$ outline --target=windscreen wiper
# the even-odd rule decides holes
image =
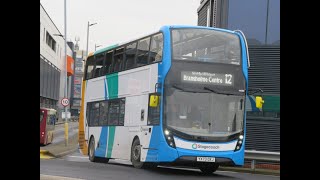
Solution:
[[[176,89],[180,90],[184,92],[188,92],[197,93],[207,93],[205,92],[201,92],[193,90],[188,90],[176,85],[177,84],[173,84],[172,87]]]
[[[263,93],[263,90],[259,88],[249,88],[248,91],[248,95],[253,95],[257,93],[258,92]]]
[[[213,89],[206,87],[204,87],[204,89],[212,92],[216,94],[230,95],[238,95],[240,94],[231,93],[219,92]]]
[[[184,89],[174,84],[174,85],[171,86],[179,90],[184,91],[186,91]]]

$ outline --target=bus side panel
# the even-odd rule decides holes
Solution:
[[[97,157],[114,158],[129,160],[130,158],[130,151],[124,148],[129,145],[126,144],[129,142],[127,136],[128,138],[128,127],[118,126],[104,126],[102,127],[90,127],[90,131],[95,138],[95,142],[96,154],[95,154]]]
[[[138,68],[119,73],[119,84],[118,95],[119,97],[136,96],[143,94],[147,94],[155,91],[155,84],[157,83],[158,69],[157,64],[150,64],[152,65],[145,66]]]
[[[132,96],[130,97],[126,97],[125,116],[124,126],[127,128],[125,134],[128,134],[128,138],[126,142],[123,145],[123,153],[126,158],[127,156],[129,161],[130,160],[131,154],[131,148],[133,141],[135,137],[139,137],[140,143],[142,142],[141,133],[141,126],[145,124],[146,124],[146,120],[142,121],[141,120],[142,98],[144,96]],[[121,138],[122,134],[119,138]]]
[[[105,80],[104,82],[105,76],[97,78],[96,79],[88,80],[86,96],[87,103],[88,102],[103,100],[105,99]]]
[[[153,126],[147,126],[148,115],[148,111],[149,93],[155,92],[155,86],[158,80],[158,64],[150,64],[152,65],[145,66],[138,68],[119,73],[119,87],[118,98],[126,97],[125,118],[125,126],[129,126],[129,136],[130,142],[126,143],[126,147],[123,148],[127,150],[127,152],[123,154],[130,156],[132,143],[135,136],[139,136],[140,144],[142,145],[141,154],[141,161],[145,161],[148,153],[152,130]],[[138,127],[140,128],[134,128],[134,126]],[[152,148],[157,148],[156,146]]]
[[[133,138],[129,138],[129,127],[120,126],[116,126],[112,127],[112,125],[110,128],[107,146],[107,157],[115,158],[119,159],[130,160],[131,144],[129,140]]]
[[[141,145],[142,145],[142,149],[146,147],[148,147],[150,140],[150,135],[148,135],[149,134],[143,130],[146,129],[147,121],[147,107],[148,95],[146,94],[144,95],[126,97],[125,117],[125,121],[124,123],[125,127],[128,127],[126,134],[128,134],[128,139],[126,144],[125,142],[123,149],[127,152],[123,153],[130,156],[131,152],[131,148],[133,141],[136,136],[138,137]],[[144,110],[144,117],[142,120],[141,115],[141,111]],[[145,152],[141,152],[141,156],[145,158],[146,154],[143,153]],[[119,138],[121,138],[122,135],[121,134]],[[147,133],[147,135],[143,135],[146,133]]]

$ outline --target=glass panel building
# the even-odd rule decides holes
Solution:
[[[239,29],[245,33],[248,42],[251,65],[249,72],[249,88],[260,88],[264,91],[263,96],[265,103],[261,111],[255,108],[254,104],[254,96],[247,97],[247,134],[246,149],[250,150],[280,152],[280,0],[201,0],[200,5],[197,10],[198,14],[198,26],[207,26],[235,30]]]

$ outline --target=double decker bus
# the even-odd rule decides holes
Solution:
[[[45,108],[40,108],[40,144],[42,145],[46,145],[53,142],[53,132],[55,128],[55,124],[56,118],[57,120],[56,113],[57,113],[55,109]]]
[[[138,39],[104,48],[91,54],[86,61],[85,72],[82,87],[82,103],[79,122],[79,144],[82,153],[88,155],[91,162],[101,158],[107,162],[111,159],[130,160],[135,168],[148,168],[163,164],[180,164],[197,167],[205,174],[213,173],[222,164],[244,165],[244,149],[246,129],[245,125],[246,119],[245,108],[248,83],[248,71],[249,61],[246,40],[242,32],[208,27],[192,26],[162,26],[159,31]],[[263,101],[258,97],[256,106],[261,108]]]

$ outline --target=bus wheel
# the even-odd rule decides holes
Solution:
[[[202,172],[202,173],[207,175],[211,174],[217,170],[219,166],[218,164],[204,164],[199,167],[199,168]]]
[[[93,136],[90,140],[89,147],[89,159],[91,162],[95,162],[96,158],[95,157],[95,141]]]
[[[140,161],[141,151],[140,143],[139,139],[135,139],[132,146],[131,151],[131,159],[132,163],[135,168],[142,168],[143,166],[143,162]]]

